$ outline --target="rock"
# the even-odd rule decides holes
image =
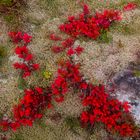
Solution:
[[[126,101],[130,104],[131,108],[130,111],[132,114],[137,124],[140,124],[140,77],[135,75],[135,70],[139,70],[139,64],[138,66],[134,66],[130,65],[129,67],[128,65],[128,68],[118,73],[113,77],[111,81],[112,81],[112,84],[114,88],[115,86],[114,90],[114,94],[111,95],[113,96],[115,95],[117,99],[121,101],[121,102],[125,102]],[[108,87],[110,87],[111,83],[110,85],[110,82]]]

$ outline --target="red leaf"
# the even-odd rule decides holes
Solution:
[[[129,3],[123,7],[123,10],[126,11],[134,10],[137,6],[135,3],[130,3],[132,2]]]
[[[75,50],[77,55],[80,55],[84,49],[79,45]]]
[[[33,59],[33,55],[32,54],[28,54],[25,58],[26,61],[31,61]]]
[[[72,49],[74,48],[70,48],[67,52],[68,56],[70,56],[74,54],[76,52]]]

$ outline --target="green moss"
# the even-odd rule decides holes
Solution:
[[[140,71],[136,70],[135,69],[134,74],[136,77],[140,77]]]
[[[9,6],[11,6],[13,2],[13,0],[0,0],[0,5]]]
[[[8,14],[10,15],[4,15],[4,18],[7,23],[13,23],[15,18],[17,17],[13,14]]]

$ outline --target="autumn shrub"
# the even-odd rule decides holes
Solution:
[[[24,78],[31,75],[31,72],[37,70],[39,68],[39,64],[37,64],[33,63],[33,56],[29,51],[28,46],[27,48],[28,43],[30,43],[32,37],[25,33],[17,32],[10,32],[9,35],[11,38],[13,42],[14,43],[19,45],[17,47],[16,45],[15,51],[16,55],[21,59],[22,59],[22,62],[17,62],[13,64],[16,69],[20,69],[21,71],[22,78]]]

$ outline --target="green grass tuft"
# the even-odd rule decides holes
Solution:
[[[18,88],[21,90],[23,90],[27,87],[26,82],[21,76],[19,76],[18,81]]]
[[[108,42],[112,41],[112,36],[109,35],[108,31],[105,30],[101,30],[101,34],[98,39],[97,38],[98,43],[110,43]]]
[[[9,6],[11,6],[13,2],[12,0],[0,0],[0,5]]]
[[[140,77],[140,71],[139,70],[136,70],[135,69],[134,74],[136,77]]]
[[[70,131],[74,133],[76,135],[80,135],[78,131],[77,133],[77,128],[81,127],[80,124],[79,120],[78,119],[74,117],[69,116],[65,118],[65,122],[68,127],[69,127]]]
[[[4,46],[0,45],[0,64],[1,64],[3,59],[5,58],[7,54],[6,49]]]
[[[17,133],[15,133],[13,137],[14,138],[9,139],[12,140],[24,140],[23,136],[21,134]]]

